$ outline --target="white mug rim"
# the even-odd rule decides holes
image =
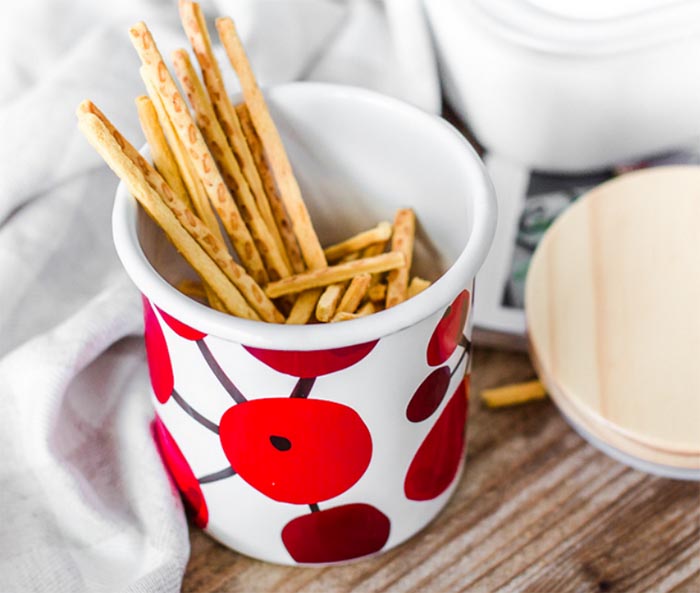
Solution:
[[[171,285],[154,269],[140,246],[136,226],[138,206],[121,181],[116,191],[112,219],[113,239],[117,253],[127,273],[142,294],[172,316],[206,334],[254,347],[281,350],[317,350],[343,347],[379,339],[416,324],[434,313],[447,307],[475,276],[489,251],[496,224],[496,204],[493,186],[477,153],[464,137],[445,121],[397,99],[362,88],[319,82],[293,82],[266,89],[265,93],[283,104],[286,97],[302,96],[309,93],[348,97],[376,108],[392,112],[402,112],[412,118],[416,125],[432,127],[464,155],[465,198],[472,201],[473,222],[467,242],[457,259],[427,290],[397,306],[365,317],[339,323],[307,325],[285,325],[243,319],[214,310],[187,297]]]

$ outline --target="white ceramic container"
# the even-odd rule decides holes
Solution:
[[[576,172],[598,169],[685,146],[700,136],[700,78],[695,74],[700,60],[700,3],[696,0],[617,0],[591,2],[542,0],[424,0],[436,42],[447,98],[485,148],[528,168],[564,172]]]
[[[223,543],[247,555],[282,564],[320,564],[345,561],[387,550],[415,534],[437,515],[454,490],[464,462],[471,302],[472,281],[489,248],[496,219],[491,185],[476,154],[460,135],[438,118],[396,101],[364,90],[329,85],[300,83],[274,88],[268,95],[271,111],[281,133],[323,244],[392,218],[396,207],[414,207],[419,224],[415,271],[436,280],[430,288],[405,303],[366,318],[331,324],[292,326],[249,321],[222,314],[183,296],[172,285],[191,273],[121,185],[117,191],[113,222],[115,244],[124,266],[144,296],[146,341],[156,412],[153,431],[164,458],[197,523]]]

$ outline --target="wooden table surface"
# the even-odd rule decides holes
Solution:
[[[467,592],[639,592],[666,591],[700,593],[700,484],[656,478],[631,469],[603,455],[575,434],[549,400],[501,410],[486,410],[477,399],[480,389],[535,377],[527,355],[475,348],[474,356],[466,470],[449,505],[428,528],[403,545],[378,557],[344,566],[325,568],[296,568],[271,565],[236,554],[196,529],[191,529],[192,552],[183,583],[184,592],[276,592]]]

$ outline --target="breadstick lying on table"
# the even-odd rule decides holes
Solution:
[[[93,113],[79,112],[79,127],[90,143],[112,169],[125,183],[132,196],[137,199],[147,212],[165,232],[177,249],[201,277],[205,278],[217,295],[224,303],[229,311],[241,317],[252,319],[261,319],[248,304],[236,287],[232,284],[223,272],[181,225],[174,214],[161,199],[158,193],[146,180],[139,166],[126,155],[118,142],[103,122]]]
[[[241,123],[227,93],[219,66],[212,50],[211,41],[200,5],[195,2],[180,0],[179,5],[180,18],[200,67],[205,86],[217,120],[224,133],[228,145],[233,152],[256,203],[257,208],[275,244],[277,250],[290,271],[303,271],[293,269],[271,209],[261,177],[247,140],[243,132]]]
[[[320,270],[313,270],[277,281],[268,284],[265,291],[270,298],[276,298],[284,295],[321,287],[351,279],[357,274],[381,272],[400,268],[405,265],[405,256],[399,252],[390,252],[380,255],[340,264]]]
[[[409,274],[411,269],[415,229],[415,215],[412,209],[408,208],[398,210],[395,216],[391,250],[404,254],[406,266],[389,272],[386,299],[386,308],[392,307],[406,300]]]
[[[545,398],[547,397],[547,391],[543,384],[537,380],[527,382],[503,386],[498,388],[486,389],[481,392],[481,398],[488,407],[505,407]]]
[[[240,265],[235,262],[227,250],[225,243],[212,234],[205,224],[180,202],[167,184],[156,171],[121,134],[98,108],[87,100],[78,107],[79,119],[93,114],[121,148],[126,158],[138,167],[145,181],[164,205],[172,211],[179,223],[223,273],[237,293],[242,293],[247,301],[257,313],[254,318],[272,322],[283,322],[284,318],[255,282]],[[200,273],[206,285],[210,286],[220,299],[221,296],[209,277]],[[239,314],[232,309],[223,297],[222,300],[231,313]],[[162,229],[170,236],[166,228]]]
[[[222,222],[243,265],[250,275],[260,284],[267,282],[268,276],[260,255],[248,229],[218,169],[202,135],[187,108],[184,100],[166,66],[149,30],[142,21],[129,28],[132,43],[140,57],[148,76],[162,100],[163,105],[181,141],[187,152],[212,204],[217,211]]]

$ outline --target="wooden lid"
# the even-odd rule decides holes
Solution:
[[[532,260],[526,284],[526,316],[532,359],[553,399],[570,420],[605,443],[645,463],[700,472],[700,166],[654,168],[627,174],[596,187],[577,201],[547,231]]]

